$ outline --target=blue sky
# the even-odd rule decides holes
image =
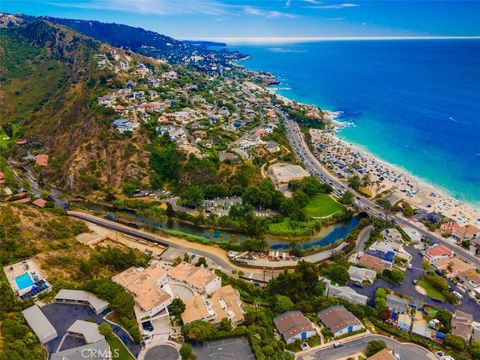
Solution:
[[[480,1],[365,1],[347,0],[343,1],[295,0],[121,0],[1,0],[0,10],[4,12],[18,12],[34,15],[46,15],[69,18],[88,19],[138,26],[182,39],[194,39],[248,37],[354,37],[377,36],[480,36]]]

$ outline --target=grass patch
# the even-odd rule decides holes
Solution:
[[[326,194],[316,194],[310,198],[309,203],[305,206],[304,212],[307,217],[325,217],[333,215],[333,214],[344,210],[343,206],[330,196]]]
[[[110,347],[113,357],[117,360],[135,360],[135,359],[131,354],[123,343],[115,334],[112,334],[108,336],[107,335],[106,339]]]
[[[427,293],[427,296],[437,298],[443,301],[445,300],[445,296],[437,289],[431,284],[424,279],[419,279],[417,283],[417,285],[423,288],[424,288]]]
[[[312,234],[321,229],[321,222],[313,220],[307,221],[295,221],[288,219],[286,219],[281,222],[277,223],[270,223],[268,226],[268,232],[273,235],[292,236],[306,236]]]

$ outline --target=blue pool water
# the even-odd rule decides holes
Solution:
[[[15,281],[20,291],[21,290],[31,287],[34,284],[33,281],[28,273],[25,272],[24,274],[15,278]]]
[[[451,195],[480,207],[480,40],[407,40],[403,41],[340,41],[288,44],[233,46],[242,52],[251,55],[251,59],[241,64],[253,70],[271,71],[281,82],[278,93],[300,102],[317,105],[331,111],[341,111],[343,120],[353,122],[354,126],[341,131],[340,136],[352,143],[359,145],[380,158],[405,169],[425,180],[448,191]]]

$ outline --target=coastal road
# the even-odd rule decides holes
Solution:
[[[309,172],[323,182],[328,183],[334,188],[334,194],[341,196],[346,190],[354,191],[326,170],[323,166],[309,149],[297,123],[288,117],[286,113],[280,111],[280,116],[282,117],[290,144],[295,152]],[[391,221],[408,226],[418,231],[424,237],[434,242],[443,244],[452,250],[460,257],[468,262],[480,267],[480,258],[463,248],[434,233],[427,230],[420,225],[397,215],[394,215],[387,218]],[[355,194],[355,204],[359,209],[368,213],[371,215],[384,217],[383,209],[375,203],[359,194]]]
[[[386,336],[370,334],[366,334],[363,336],[357,337],[349,341],[348,339],[342,340],[343,346],[334,349],[333,345],[325,346],[321,345],[318,349],[313,349],[302,352],[296,359],[301,360],[312,360],[316,359],[321,360],[334,360],[348,357],[363,352],[370,341],[377,340],[381,340],[385,342],[389,348],[399,355],[401,360],[428,360],[435,359],[434,355],[426,349],[418,345],[410,343],[402,343]]]

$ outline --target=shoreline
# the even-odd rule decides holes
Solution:
[[[427,180],[417,175],[400,165],[391,163],[385,160],[380,156],[371,152],[364,144],[358,144],[350,141],[338,135],[344,127],[351,126],[351,124],[337,120],[339,112],[332,111],[315,104],[307,104],[293,100],[285,96],[278,93],[276,88],[268,87],[264,87],[269,91],[287,104],[294,103],[309,106],[314,106],[320,108],[332,125],[334,131],[332,135],[337,141],[345,144],[346,146],[372,160],[383,167],[399,174],[406,179],[411,179],[418,189],[417,194],[412,198],[406,198],[405,201],[409,203],[414,207],[425,210],[429,212],[437,212],[454,220],[461,225],[472,224],[470,225],[480,226],[480,205],[469,201],[458,199],[445,188],[436,184],[433,184]],[[428,196],[427,193],[433,193],[436,197],[430,198],[432,203],[430,207],[426,204]],[[450,207],[448,210],[438,209],[439,201]],[[457,216],[452,216],[454,210],[456,214],[460,212],[462,220],[456,219]]]
[[[380,155],[376,154],[367,148],[365,144],[359,144],[341,136],[340,134],[342,129],[349,127],[353,123],[336,120],[338,112],[322,109],[322,111],[330,116],[334,113],[334,118],[329,120],[334,126],[334,136],[343,142],[348,143],[351,147],[355,148],[369,156],[376,159],[380,163],[399,172],[404,174],[413,179],[419,184],[432,189],[436,192],[446,197],[449,197],[458,202],[470,207],[476,211],[480,211],[480,202],[473,202],[469,200],[461,200],[457,198],[446,188],[437,184],[432,183],[428,180],[423,178],[420,176],[415,174],[401,165],[393,163],[383,159]]]

